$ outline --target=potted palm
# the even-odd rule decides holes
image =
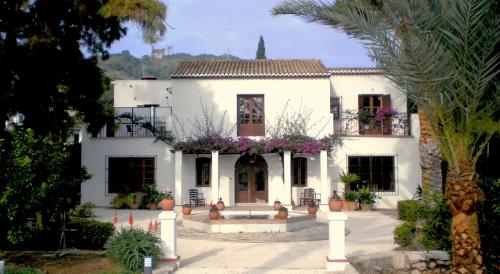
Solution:
[[[190,215],[192,211],[191,205],[188,203],[184,203],[182,206],[182,211],[183,215]]]
[[[360,177],[355,173],[343,172],[339,177],[339,181],[345,185],[345,188],[351,189],[356,186],[355,184],[360,181]]]
[[[156,187],[154,184],[150,184],[146,186],[143,197],[141,207],[144,208],[149,208],[150,210],[154,210],[158,209],[158,205],[163,198],[164,198],[164,194],[161,193],[157,191]]]
[[[277,199],[276,199],[274,203],[273,208],[274,210],[278,211],[282,206],[281,202]]]
[[[288,209],[285,207],[281,207],[279,210],[277,215],[279,219],[286,219],[288,216]]]
[[[318,210],[318,206],[314,200],[310,202],[308,207],[308,211],[309,215],[316,215],[316,214]]]
[[[358,196],[356,191],[347,191],[343,193],[343,198],[345,199],[341,202],[343,202],[343,207],[342,205],[343,211],[356,211],[357,209],[357,204]]]
[[[163,198],[162,198],[160,202],[160,206],[162,209],[163,210],[168,211],[172,211],[175,206],[175,201],[171,191],[167,191]]]
[[[336,190],[333,190],[328,203],[330,212],[331,211],[341,211],[342,207],[343,207],[343,203],[340,196],[338,194]]]
[[[217,206],[215,204],[211,204],[210,206],[209,213],[209,218],[212,220],[217,220],[219,217],[219,212]]]
[[[366,187],[364,187],[359,190],[358,191],[358,199],[362,211],[372,211],[372,207],[373,205],[379,197],[377,196]]]
[[[225,205],[222,199],[223,198],[219,198],[218,202],[217,202],[216,206],[219,211],[223,211],[225,209]]]

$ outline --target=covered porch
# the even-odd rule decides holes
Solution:
[[[269,206],[273,205],[275,200],[279,200],[285,207],[299,206],[301,194],[305,188],[311,188],[320,195],[320,207],[323,211],[328,209],[328,201],[331,191],[331,181],[328,175],[328,154],[326,149],[315,153],[294,153],[286,150],[279,153],[246,154],[224,153],[218,150],[213,150],[209,153],[204,154],[188,153],[178,148],[175,152],[174,169],[174,191],[176,204],[189,203],[189,189],[196,189],[205,199],[207,204],[216,203],[220,197],[226,206]]]

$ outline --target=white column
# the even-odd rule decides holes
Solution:
[[[284,159],[283,164],[284,162],[284,189],[282,199],[281,201],[283,205],[292,207],[291,206],[291,190],[292,192],[291,183],[291,152],[289,151],[284,151],[284,156],[283,154]]]
[[[348,219],[346,214],[343,212],[328,212],[329,230],[329,253],[326,259],[328,271],[344,271],[346,265],[349,264],[345,256],[345,221]]]
[[[331,186],[328,180],[328,172],[327,151],[325,150],[321,150],[320,153],[320,191],[321,195],[320,210],[325,211],[329,211],[328,204],[330,194],[331,190]]]
[[[219,151],[212,151],[211,160],[211,181],[212,199],[212,203],[217,203],[220,194],[219,191]]]
[[[182,150],[176,150],[175,153],[175,168],[174,172],[175,188],[175,200],[176,204],[182,204],[182,160],[183,154]]]
[[[160,228],[161,248],[163,255],[160,259],[161,262],[172,262],[176,263],[179,268],[180,261],[180,256],[177,255],[176,229],[176,221],[177,213],[174,211],[163,211],[159,215],[160,224]]]

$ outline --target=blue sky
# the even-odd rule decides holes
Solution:
[[[165,40],[157,46],[162,47],[173,46],[171,53],[183,52],[193,54],[200,54],[204,53],[220,55],[226,53],[245,59],[251,59],[255,57],[259,36],[263,34],[266,46],[266,54],[268,59],[321,59],[326,66],[333,67],[362,66],[374,66],[373,61],[368,57],[367,52],[359,42],[348,37],[343,33],[322,25],[311,23],[307,23],[293,16],[283,16],[273,17],[270,13],[271,8],[281,0],[169,0],[164,2],[169,5],[167,23],[175,29],[169,29]],[[130,24],[127,36],[112,45],[111,52],[116,53],[127,49],[132,54],[139,57],[150,53],[150,46],[143,43],[136,27]]]

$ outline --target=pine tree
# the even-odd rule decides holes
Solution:
[[[262,59],[267,59],[265,52],[265,45],[264,40],[262,35],[261,35],[259,40],[258,47],[256,54],[256,58],[257,60]]]

